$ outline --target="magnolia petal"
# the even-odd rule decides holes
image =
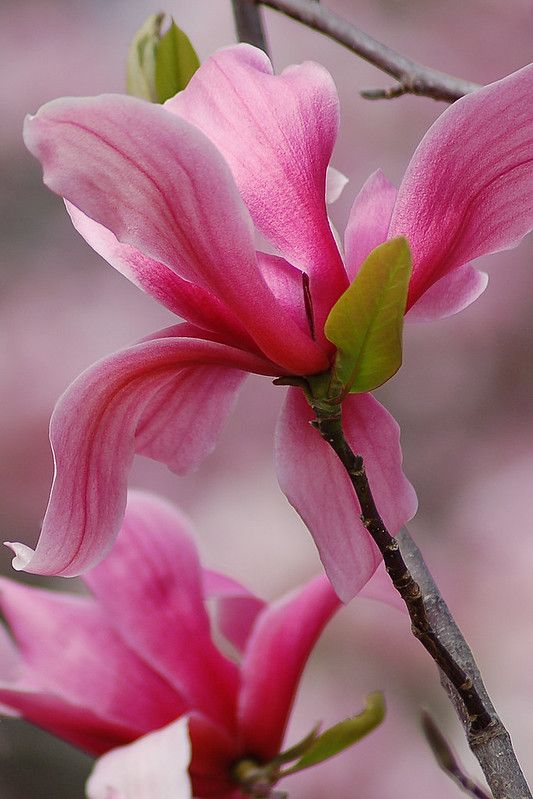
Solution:
[[[128,245],[216,295],[241,321],[263,352],[289,370],[312,372],[324,368],[324,357],[315,343],[283,314],[261,276],[256,262],[252,224],[227,165],[215,147],[197,128],[158,105],[122,95],[103,95],[97,98],[61,99],[47,104],[33,117],[27,118],[24,131],[26,145],[43,164],[45,183],[91,218],[111,231],[122,244]]]
[[[192,795],[188,770],[191,754],[191,749],[186,718],[181,718],[165,727],[142,737],[127,746],[118,748],[106,754],[98,760],[86,784],[86,796],[91,799],[191,799]]]
[[[265,281],[276,298],[284,312],[293,319],[300,329],[311,335],[315,334],[313,314],[313,310],[309,305],[306,311],[306,294],[309,290],[308,276],[300,270],[293,266],[283,258],[276,255],[258,251],[257,254],[259,267]]]
[[[0,623],[0,683],[8,683],[16,681],[19,677],[23,669],[23,660],[14,642],[2,623]],[[0,713],[6,713],[8,709],[3,709],[0,705]]]
[[[449,317],[461,311],[477,299],[485,291],[489,279],[487,274],[467,264],[454,270],[433,284],[407,312],[405,319],[411,322],[424,322]]]
[[[243,651],[258,613],[262,611],[266,603],[235,580],[227,576],[211,570],[203,569],[203,575],[204,595],[206,599],[214,599],[216,603],[216,618],[218,627],[225,638],[241,652]]]
[[[191,80],[187,88],[165,103],[166,108],[197,126],[214,142],[230,166],[242,196],[256,225],[276,246],[284,257],[309,273],[317,315],[317,330],[321,331],[328,311],[347,286],[346,276],[330,227],[326,210],[326,172],[337,133],[339,116],[338,97],[332,78],[326,70],[312,62],[290,67],[280,75],[273,75],[271,62],[262,51],[244,43],[218,52],[204,63]]]
[[[345,232],[344,242],[346,269],[351,282],[370,252],[386,240],[397,194],[397,190],[380,169],[379,169],[368,178],[353,203]]]
[[[175,508],[154,496],[130,491],[124,522],[112,549],[104,561],[84,575],[84,580],[107,615],[116,632],[132,650],[188,700],[189,705],[230,726],[234,716],[238,679],[237,667],[221,655],[211,640],[209,619],[204,606],[202,575],[189,524]]]
[[[507,77],[460,99],[446,110],[430,128],[415,152],[401,184],[388,236],[406,235],[413,254],[413,272],[408,303],[409,308],[438,280],[455,269],[480,256],[516,246],[533,225],[533,115],[531,111],[531,95],[533,91],[533,65],[529,65]]]
[[[344,189],[349,181],[348,177],[335,168],[330,165],[327,169],[326,178],[326,202],[328,205],[334,203],[339,199]]]
[[[194,797],[213,797],[213,799],[221,799],[228,794],[233,794],[235,799],[235,783],[231,777],[232,768],[242,754],[240,743],[236,737],[228,735],[227,730],[216,724],[210,719],[193,711],[189,716],[189,732],[192,749],[192,755],[189,769]]]
[[[123,725],[112,721],[99,712],[98,704],[89,707],[52,692],[34,683],[28,684],[19,681],[10,685],[0,682],[0,701],[9,707],[16,709],[17,714],[33,724],[42,728],[94,756],[100,755],[110,749],[128,742],[143,732],[132,729],[130,724]],[[0,705],[2,714],[5,706]]]
[[[35,553],[25,546],[12,545],[16,555],[13,567],[36,573],[75,576],[99,562],[109,550],[122,522],[126,501],[126,479],[135,452],[143,452],[162,461],[179,474],[191,469],[210,453],[234,401],[236,389],[242,381],[241,369],[271,370],[268,362],[244,352],[207,340],[170,336],[143,342],[103,359],[78,377],[58,402],[51,421],[50,436],[55,459],[55,476],[50,500]]]
[[[132,737],[164,724],[184,711],[184,700],[167,683],[148,668],[136,654],[127,648],[108,622],[106,613],[93,601],[85,597],[27,587],[11,580],[0,578],[0,607],[11,628],[28,674],[46,691],[68,702],[77,703],[80,708],[97,709],[99,718],[129,730]]]
[[[294,591],[266,608],[258,617],[246,649],[241,669],[243,682],[239,704],[239,717],[246,750],[267,761],[280,751],[285,729],[301,674],[312,649],[325,625],[340,606],[340,602],[326,577],[321,575],[303,587]]]
[[[311,426],[313,414],[301,391],[291,388],[281,415],[276,434],[275,455],[279,483],[286,496],[305,522],[313,536],[326,572],[341,599],[346,602],[359,592],[373,574],[380,560],[379,553],[360,519],[360,506],[347,474],[334,452]],[[367,473],[377,506],[388,529],[394,535],[416,511],[416,494],[402,472],[398,425],[383,407],[369,394],[348,395],[343,404],[343,424],[346,438],[356,453],[363,455]]]
[[[175,271],[164,264],[147,257],[130,245],[120,243],[112,232],[102,225],[89,218],[67,200],[66,207],[75,228],[91,247],[111,265],[132,282],[177,315],[202,328],[223,334],[238,346],[248,348],[254,344],[235,315],[227,308],[213,294],[202,287],[181,278]]]

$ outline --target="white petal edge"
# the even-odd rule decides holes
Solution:
[[[161,729],[143,736],[129,745],[112,750],[98,760],[86,784],[86,795],[88,799],[191,799],[192,794],[188,768],[191,756],[191,748],[188,730],[188,718],[182,718]]]

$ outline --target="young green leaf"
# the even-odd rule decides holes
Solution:
[[[177,27],[172,19],[169,29],[160,39],[157,52],[155,78],[158,101],[162,103],[186,87],[190,79],[200,65],[198,57],[189,39],[183,31]]]
[[[168,31],[161,33],[166,14],[159,13],[150,16],[136,34],[129,49],[127,65],[127,90],[129,94],[157,103],[162,103],[186,87],[190,79],[199,66],[199,59],[190,41],[184,32],[179,29],[171,17]]]
[[[403,237],[397,237],[379,246],[370,253],[353,282],[332,308],[325,325],[325,335],[337,348],[335,367],[336,376],[342,384],[346,393],[357,393],[373,390],[393,376],[400,367],[402,358],[402,331],[411,267],[411,258],[407,240]]]
[[[383,696],[380,692],[374,692],[367,697],[365,709],[359,714],[343,721],[333,726],[317,737],[301,758],[290,768],[282,772],[279,776],[284,777],[315,765],[335,755],[356,743],[374,729],[383,721],[385,714],[385,706]]]
[[[159,13],[150,16],[134,36],[128,52],[126,78],[126,85],[128,94],[154,102],[158,101],[155,79],[157,50],[160,38],[161,27],[165,14]]]

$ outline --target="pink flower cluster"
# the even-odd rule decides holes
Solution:
[[[279,753],[294,695],[304,664],[323,626],[340,606],[363,589],[386,599],[379,554],[360,519],[358,500],[340,462],[310,423],[312,413],[301,390],[291,387],[276,431],[276,464],[281,487],[312,532],[327,573],[269,606],[229,577],[201,568],[185,521],[169,506],[144,495],[132,495],[126,509],[128,472],[136,452],[163,462],[180,475],[196,467],[212,450],[247,372],[276,377],[311,376],[330,370],[336,352],[323,333],[328,314],[374,248],[393,236],[406,236],[414,259],[405,318],[430,321],[458,312],[479,296],[488,279],[469,262],[482,255],[515,246],[533,225],[533,117],[530,110],[533,65],[454,103],[432,126],[414,154],[398,191],[378,170],[355,198],[340,252],[328,217],[326,180],[339,121],[338,97],[330,75],[316,63],[304,63],[275,76],[264,53],[242,44],[217,53],[200,68],[184,91],[161,106],[119,95],[53,101],[25,121],[25,144],[42,161],[46,185],[64,198],[75,228],[109,263],[185,321],[100,361],[80,376],[59,400],[50,425],[56,473],[37,549],[14,543],[14,567],[38,574],[82,575],[91,596],[60,595],[1,580],[0,603],[15,640],[0,629],[0,701],[4,712],[17,713],[101,758],[87,786],[89,799],[231,797],[237,790],[234,766],[247,758],[264,765]],[[358,394],[343,401],[343,424],[348,443],[363,456],[378,509],[393,535],[416,511],[416,495],[402,472],[398,425],[371,394]],[[216,616],[219,634],[240,658],[238,663],[213,641],[207,605]],[[343,181],[330,169],[330,192],[337,194]]]

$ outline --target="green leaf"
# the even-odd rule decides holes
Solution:
[[[172,19],[169,29],[160,39],[157,53],[155,79],[158,101],[162,103],[186,87],[190,79],[200,65],[198,57],[189,39],[183,31],[178,28]]]
[[[335,725],[319,735],[295,765],[279,774],[280,778],[297,772],[315,765],[337,754],[356,743],[379,725],[383,721],[385,714],[385,706],[382,692],[374,692],[367,697],[365,709],[359,714]]]
[[[128,94],[157,103],[157,95],[155,79],[157,50],[160,38],[161,27],[165,14],[159,13],[150,16],[135,35],[129,49],[127,63],[126,84]]]
[[[184,32],[179,29],[171,17],[169,29],[163,34],[162,29],[166,15],[162,13],[151,15],[135,35],[129,50],[127,64],[127,90],[129,94],[157,103],[162,103],[186,87],[191,77],[200,65],[198,57],[190,41]]]
[[[333,307],[326,321],[324,330],[326,336],[337,348],[335,372],[346,393],[357,393],[373,390],[393,376],[400,367],[402,359],[402,332],[411,268],[411,258],[407,240],[403,237],[398,237],[384,243],[370,253],[353,282]]]

